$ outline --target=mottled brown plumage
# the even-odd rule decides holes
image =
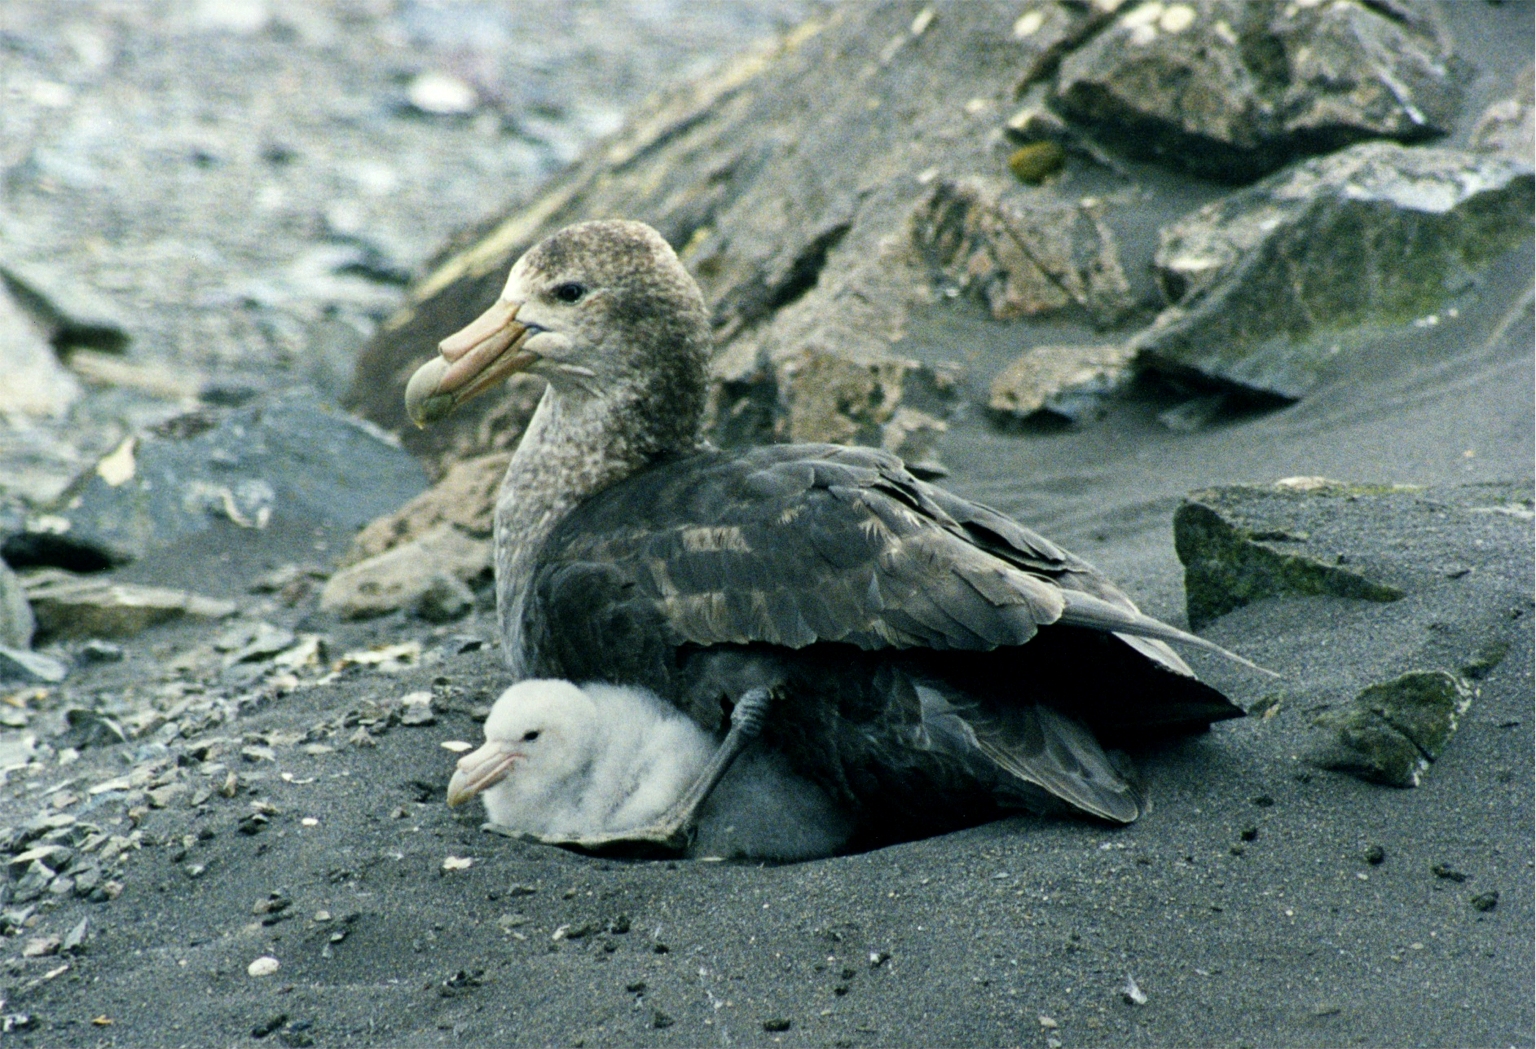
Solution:
[[[775,446],[731,454],[708,448],[700,437],[709,347],[708,316],[696,285],[658,234],[638,223],[598,222],[567,228],[533,248],[514,268],[499,306],[443,346],[443,360],[424,367],[407,400],[418,419],[443,413],[458,395],[511,358],[551,383],[508,471],[496,514],[497,594],[506,653],[514,674],[643,685],[687,712],[708,731],[719,731],[739,697],[761,687],[774,696],[763,740],[857,816],[869,841],[887,840],[974,822],[1007,807],[1065,804],[1106,819],[1127,823],[1141,813],[1141,798],[1105,755],[1095,738],[1197,728],[1242,712],[1195,677],[1164,640],[1216,647],[1147,616],[1092,566],[1003,515],[918,480],[894,456],[871,449],[825,445]]]

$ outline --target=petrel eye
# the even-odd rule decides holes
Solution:
[[[526,742],[536,741],[540,734],[538,730],[530,730],[521,738]]]
[[[553,291],[554,297],[559,301],[570,304],[578,302],[584,295],[586,291],[585,287],[579,283],[567,282],[556,286]]]

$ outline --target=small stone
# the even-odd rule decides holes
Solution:
[[[659,1030],[671,1027],[675,1022],[673,1018],[659,1009],[652,1009],[652,1028]]]
[[[253,905],[251,913],[257,915],[277,914],[286,910],[292,903],[291,898],[281,890],[274,890],[266,898],[259,900]]]
[[[401,725],[411,727],[433,725],[436,719],[432,709],[432,696],[430,692],[421,691],[408,694],[401,699],[402,706],[399,719]]]
[[[762,1022],[762,1029],[766,1032],[781,1032],[789,1030],[793,1026],[791,1020],[787,1018],[770,1018]]]
[[[1472,896],[1469,902],[1474,909],[1480,912],[1487,912],[1493,910],[1499,902],[1500,896],[1498,891],[1494,890]]]
[[[1253,797],[1251,800],[1254,805],[1258,807],[1274,807],[1275,801],[1273,797],[1267,794],[1261,794]]]
[[[14,682],[52,684],[62,681],[68,675],[68,667],[57,659],[38,653],[0,645],[0,682]]]
[[[47,936],[28,939],[21,952],[23,957],[40,957],[51,956],[57,953],[61,944],[61,939],[57,936]]]
[[[1364,858],[1367,863],[1374,866],[1380,865],[1384,862],[1386,855],[1384,847],[1379,844],[1373,844],[1368,846],[1364,853]]]
[[[1132,975],[1127,975],[1126,980],[1121,993],[1126,1003],[1135,1006],[1143,1006],[1147,1004],[1148,997],[1140,988]]]
[[[252,1028],[250,1036],[254,1039],[262,1039],[279,1029],[288,1019],[287,1014],[280,1013],[268,1018]]]
[[[1059,1028],[1059,1024],[1054,1018],[1041,1013],[1038,1017],[1039,1026],[1043,1029],[1048,1030],[1055,1030]]]
[[[1028,185],[1038,185],[1062,169],[1066,158],[1065,150],[1057,143],[1045,140],[1028,143],[1018,148],[1008,158],[1008,168],[1019,181]]]
[[[254,836],[266,829],[270,821],[266,816],[259,812],[249,814],[238,821],[237,828],[240,833],[249,836]]]
[[[121,646],[101,639],[89,639],[76,649],[76,658],[85,665],[114,663],[122,661],[124,657],[124,651]]]
[[[441,867],[443,871],[449,872],[469,869],[474,864],[474,859],[469,857],[459,857],[450,855],[443,860]]]
[[[82,918],[63,938],[60,945],[60,952],[68,954],[78,953],[83,950],[87,937],[89,922],[88,918]]]
[[[1259,831],[1256,826],[1247,826],[1240,833],[1241,840],[1245,842],[1251,842],[1257,839]]]
[[[261,956],[252,961],[246,969],[249,976],[259,978],[266,977],[276,974],[280,968],[279,960],[271,956]]]
[[[1461,883],[1467,881],[1467,876],[1463,873],[1455,869],[1444,863],[1436,863],[1431,868],[1432,872],[1439,878],[1449,880],[1457,883]]]
[[[439,116],[460,116],[472,113],[479,107],[479,96],[474,87],[459,77],[441,71],[430,71],[419,74],[411,82],[406,92],[411,106],[422,113]]]

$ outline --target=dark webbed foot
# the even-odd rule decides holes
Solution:
[[[699,813],[705,801],[743,750],[761,731],[772,697],[769,688],[757,688],[741,694],[732,710],[730,729],[695,780],[670,808],[651,824],[625,831],[570,837],[532,834],[489,823],[483,825],[484,830],[510,837],[556,846],[591,855],[642,858],[663,858],[683,855],[692,843]]]

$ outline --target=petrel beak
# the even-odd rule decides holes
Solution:
[[[460,758],[447,790],[447,804],[451,807],[461,804],[499,782],[509,773],[516,761],[524,755],[515,751],[509,743],[489,740],[484,746]]]
[[[441,420],[462,404],[536,361],[537,355],[521,349],[529,336],[541,329],[518,322],[515,318],[522,304],[499,298],[488,310],[460,331],[439,343],[440,355],[423,364],[408,381],[405,396],[407,414],[420,427]]]

